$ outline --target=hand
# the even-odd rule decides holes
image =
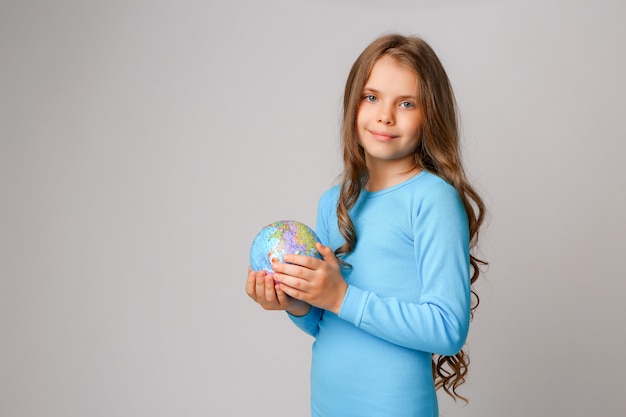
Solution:
[[[316,247],[324,259],[322,260],[313,257],[289,254],[284,256],[285,263],[274,263],[271,268],[275,271],[274,278],[277,282],[276,291],[280,291],[293,298],[332,312],[338,314],[341,308],[348,286],[341,273],[338,261],[331,248],[318,243]]]
[[[248,271],[248,276],[246,284],[246,293],[256,302],[262,307],[267,310],[285,310],[294,315],[298,316],[305,315],[310,309],[310,305],[302,301],[291,298],[274,283],[274,278],[262,270],[258,271],[253,271],[249,266]]]

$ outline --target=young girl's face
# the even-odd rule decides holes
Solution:
[[[357,132],[360,145],[365,149],[366,162],[369,166],[377,160],[414,164],[414,153],[417,148],[423,123],[423,113],[419,105],[418,96],[418,79],[416,73],[390,56],[383,56],[374,65],[366,82],[357,113]]]

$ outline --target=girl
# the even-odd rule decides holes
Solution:
[[[273,264],[274,276],[249,269],[246,293],[266,310],[284,309],[297,326],[314,337],[311,376],[311,404],[313,416],[335,417],[395,416],[438,416],[436,389],[441,388],[454,398],[463,398],[455,390],[465,381],[469,360],[462,348],[467,336],[471,314],[478,301],[471,305],[472,284],[478,278],[482,262],[470,253],[476,244],[484,213],[484,203],[465,177],[460,157],[457,118],[454,95],[444,68],[432,49],[422,39],[392,34],[377,39],[362,52],[349,73],[344,93],[342,137],[344,167],[341,183],[325,192],[319,200],[316,230],[323,243],[317,246],[325,260],[295,255],[286,255],[283,263]]]

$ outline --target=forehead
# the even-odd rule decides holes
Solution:
[[[381,89],[392,91],[403,91],[403,93],[414,93],[418,88],[418,74],[411,68],[397,59],[388,55],[386,55],[376,60],[366,80],[364,88]]]

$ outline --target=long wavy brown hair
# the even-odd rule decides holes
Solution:
[[[480,267],[488,264],[474,255],[478,240],[479,230],[485,217],[485,206],[480,196],[467,180],[462,164],[460,149],[456,100],[448,77],[438,57],[429,45],[419,37],[388,34],[377,39],[366,48],[353,64],[346,83],[343,104],[342,140],[344,168],[341,178],[340,196],[337,209],[339,230],[346,242],[335,251],[340,260],[354,249],[358,238],[349,211],[355,204],[369,177],[363,148],[359,144],[356,127],[357,115],[365,84],[374,65],[382,56],[390,56],[414,71],[418,75],[419,89],[419,101],[424,117],[420,141],[415,153],[416,165],[420,168],[438,175],[455,187],[464,205],[468,217],[470,240],[470,261],[472,304],[470,308],[470,318],[479,304],[479,298],[473,285],[479,277]],[[463,349],[454,356],[432,355],[432,367],[436,390],[441,388],[454,399],[458,398],[467,402],[466,398],[457,393],[457,388],[465,382],[469,365],[469,356]]]

